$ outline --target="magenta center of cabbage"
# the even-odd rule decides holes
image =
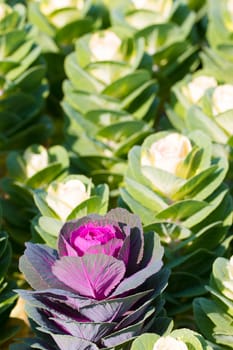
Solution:
[[[118,227],[113,225],[108,224],[103,226],[96,223],[90,222],[80,227],[72,232],[70,238],[70,242],[71,246],[75,249],[79,256],[81,256],[91,248],[97,246],[101,246],[105,245],[109,243],[115,242],[117,247],[118,252],[123,243],[124,235]],[[116,254],[116,250],[114,250],[114,255]],[[94,253],[93,248],[91,253]]]

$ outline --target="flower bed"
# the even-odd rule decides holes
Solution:
[[[233,310],[232,229],[233,207],[232,189],[233,149],[233,0],[111,0],[1,0],[0,5],[0,310],[0,348],[14,350],[101,350],[233,350]]]

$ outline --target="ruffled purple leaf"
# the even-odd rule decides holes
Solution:
[[[118,298],[110,300],[99,301],[87,306],[81,307],[80,311],[83,315],[93,321],[98,322],[110,322],[120,318],[128,311],[129,311],[131,307],[143,298],[147,298],[148,294],[151,294],[152,291],[146,291],[139,293],[122,298]]]
[[[126,237],[120,250],[119,251],[117,259],[118,257],[118,259],[123,261],[126,267],[126,275],[128,275],[128,271],[129,269],[128,265],[130,258],[130,257],[132,254],[130,251],[131,247],[130,240],[130,232],[129,235]],[[136,262],[134,262],[134,269],[136,265]]]
[[[124,227],[128,226],[131,227],[138,227],[138,228],[143,234],[143,230],[141,221],[139,217],[139,216],[136,215],[131,213],[125,209],[121,208],[117,208],[110,210],[105,216],[105,217],[107,220],[120,223],[120,227],[124,230]],[[126,234],[128,233],[126,232],[125,232]]]
[[[148,247],[149,253],[146,252],[140,265],[141,269],[134,274],[129,277],[125,278],[116,289],[113,293],[112,296],[120,295],[137,288],[147,281],[149,281],[155,277],[157,273],[161,268],[163,264],[162,259],[164,251],[164,248],[161,246],[159,236],[152,232],[147,234],[146,239],[146,246],[150,246]],[[155,284],[150,283],[149,288],[155,288]]]
[[[151,262],[148,266],[132,275],[130,277],[126,278],[119,284],[115,290],[111,295],[111,297],[122,295],[122,294],[131,292],[142,285],[145,281],[158,272],[161,268],[163,264],[162,260],[158,259],[159,260],[151,261]]]
[[[158,260],[162,260],[163,255],[164,253],[164,249],[161,245],[159,235],[154,232],[151,231],[144,234],[144,254],[142,262],[141,260],[140,268],[143,268],[148,265],[151,261]]]
[[[43,292],[23,291],[19,293],[22,298],[28,302],[27,306],[28,305],[33,305],[33,307],[41,310],[44,312],[43,315],[47,315],[47,320],[50,317],[57,317],[65,320],[70,321],[80,322],[89,321],[89,319],[82,315],[79,311],[79,300],[77,304],[77,298],[73,299],[69,298],[67,300],[54,296],[50,293]],[[30,317],[36,322],[42,325],[39,320],[34,317],[30,313]]]
[[[78,254],[77,252],[65,238],[61,233],[59,237],[58,246],[59,250],[59,254],[61,257],[64,256],[78,256]],[[65,225],[67,225],[66,223]]]
[[[61,289],[65,287],[67,290],[66,286],[53,275],[52,268],[53,265],[58,258],[57,252],[53,249],[41,244],[37,244],[27,243],[26,248],[24,255],[20,258],[19,263],[19,267],[20,271],[24,274],[27,281],[33,289],[37,289],[38,290],[52,288],[57,288]]]
[[[118,255],[118,259],[122,260],[125,264],[126,268],[126,275],[128,276],[136,272],[139,268],[139,264],[141,260],[142,256],[143,253],[141,249],[143,245],[143,239],[140,231],[136,228],[131,228],[129,234],[125,239],[121,249],[120,250]]]
[[[117,208],[109,211],[106,215],[106,219],[111,220],[117,222],[119,226],[126,236],[124,244],[128,247],[122,247],[122,251],[119,255],[119,258],[125,260],[125,256],[127,252],[129,256],[127,259],[128,271],[132,270],[133,267],[135,272],[135,265],[139,264],[142,259],[143,255],[144,244],[143,231],[142,225],[139,216],[130,213],[125,209],[121,208]],[[130,235],[130,243],[129,245],[128,238]]]
[[[45,310],[41,309],[39,309],[29,304],[26,304],[25,309],[26,312],[28,317],[34,324],[34,329],[36,326],[37,330],[39,326],[40,328],[40,329],[48,331],[52,333],[61,333],[61,328],[54,322],[50,319],[49,312],[45,312]]]
[[[74,336],[81,335],[79,336],[85,339],[88,338],[88,339],[97,341],[102,336],[109,333],[113,328],[116,324],[104,324],[84,323],[66,320],[61,318],[56,315],[56,317],[52,317],[46,313],[46,310],[39,310],[32,306],[32,312],[29,311],[29,317],[37,323],[36,327],[38,331],[49,333],[54,335],[57,334],[66,334]]]
[[[59,348],[59,350],[99,350],[99,348],[94,344],[86,340],[72,336],[68,335],[65,335],[51,334],[54,340],[58,346]]]
[[[114,347],[124,343],[132,341],[136,336],[140,334],[144,324],[149,317],[151,317],[154,311],[155,310],[151,309],[144,316],[144,318],[137,323],[113,333],[106,337],[102,339],[102,344],[107,347]]]
[[[155,274],[150,277],[146,282],[146,286],[142,286],[144,287],[142,288],[153,289],[153,298],[154,298],[161,294],[167,285],[168,279],[170,275],[170,270],[166,268],[163,268]]]
[[[116,325],[116,323],[98,323],[82,322],[76,323],[78,322],[66,321],[61,319],[55,318],[50,319],[55,322],[65,334],[71,335],[80,338],[93,342],[97,343],[103,337],[108,334],[113,330]]]
[[[59,260],[56,261],[52,267],[52,272],[59,280],[82,296],[84,296],[99,300],[106,298],[111,292],[120,282],[123,278],[125,273],[125,267],[123,262],[118,260],[113,257],[99,254],[95,255],[87,254],[82,257],[63,257]]]
[[[153,301],[153,299],[148,301],[147,301],[142,305],[136,309],[137,310],[131,312],[124,318],[119,322],[116,328],[118,330],[128,327],[133,324],[136,323],[137,323],[141,320],[148,310],[150,306]]]
[[[53,295],[49,294],[44,294],[37,297],[43,302],[46,307],[50,309],[53,313],[59,315],[61,318],[63,314],[65,319],[69,318],[68,317],[77,321],[84,321],[84,317],[81,315],[79,311],[81,307],[88,305],[91,303],[91,299],[84,298],[78,295],[74,296],[66,296],[64,299],[60,296]]]
[[[62,308],[63,304],[66,308],[70,308],[76,313],[82,307],[92,304],[93,300],[70,292],[58,289],[49,289],[45,290],[38,291],[22,290],[17,290],[17,293],[25,300],[29,302],[38,307],[43,307],[47,301],[51,303],[51,305],[58,305],[58,308]]]

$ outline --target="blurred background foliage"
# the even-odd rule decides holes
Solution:
[[[0,322],[5,324],[16,299],[13,289],[24,282],[17,270],[17,262],[24,249],[24,243],[29,240],[55,246],[58,233],[63,222],[93,212],[103,213],[116,206],[125,207],[140,216],[146,232],[152,230],[157,232],[165,249],[165,264],[172,270],[166,294],[166,308],[176,327],[188,327],[199,330],[219,350],[232,348],[222,335],[221,320],[209,317],[213,310],[225,309],[228,321],[232,315],[232,304],[213,283],[206,287],[215,261],[219,256],[229,260],[232,254],[233,86],[233,5],[231,0],[173,0],[140,1],[134,0],[48,0],[0,1],[0,202],[2,210],[0,244]],[[159,169],[154,163],[143,163],[142,158],[150,155],[152,144],[173,133],[188,137],[192,150],[180,165],[177,173]],[[19,329],[14,327],[0,339],[0,344]],[[212,334],[215,323],[221,332]],[[208,299],[208,310],[204,308]]]

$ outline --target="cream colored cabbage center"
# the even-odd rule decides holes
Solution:
[[[59,216],[64,222],[75,207],[76,207],[85,200],[89,198],[89,195],[84,184],[78,179],[71,179],[65,182],[55,182],[49,185],[47,192],[46,200],[50,208],[52,208]]]
[[[229,110],[233,109],[233,85],[229,84],[224,84],[215,88],[215,89],[212,96],[212,100],[213,104],[212,105],[213,111],[213,115],[215,116],[219,114],[223,113]]]
[[[114,59],[121,45],[121,40],[114,32],[107,30],[106,31],[95,33],[91,36],[91,38],[89,42],[89,47],[96,61],[110,61]]]
[[[146,153],[142,155],[141,162],[141,166],[150,166],[162,169],[175,175],[177,170],[178,165],[182,162],[191,150],[192,148],[190,141],[187,137],[177,133],[172,133],[154,142]]]
[[[176,339],[170,336],[166,336],[158,339],[154,345],[153,350],[188,350],[188,348],[184,342]]]
[[[181,89],[183,93],[188,99],[192,104],[196,104],[205,93],[207,89],[217,86],[217,82],[215,78],[213,77],[202,75],[204,76],[198,76],[196,77],[184,87],[183,85]]]
[[[23,157],[26,163],[26,171],[27,177],[31,177],[39,171],[43,169],[47,166],[49,162],[47,150],[43,147],[41,146],[38,153],[35,153],[28,149],[25,151]]]

